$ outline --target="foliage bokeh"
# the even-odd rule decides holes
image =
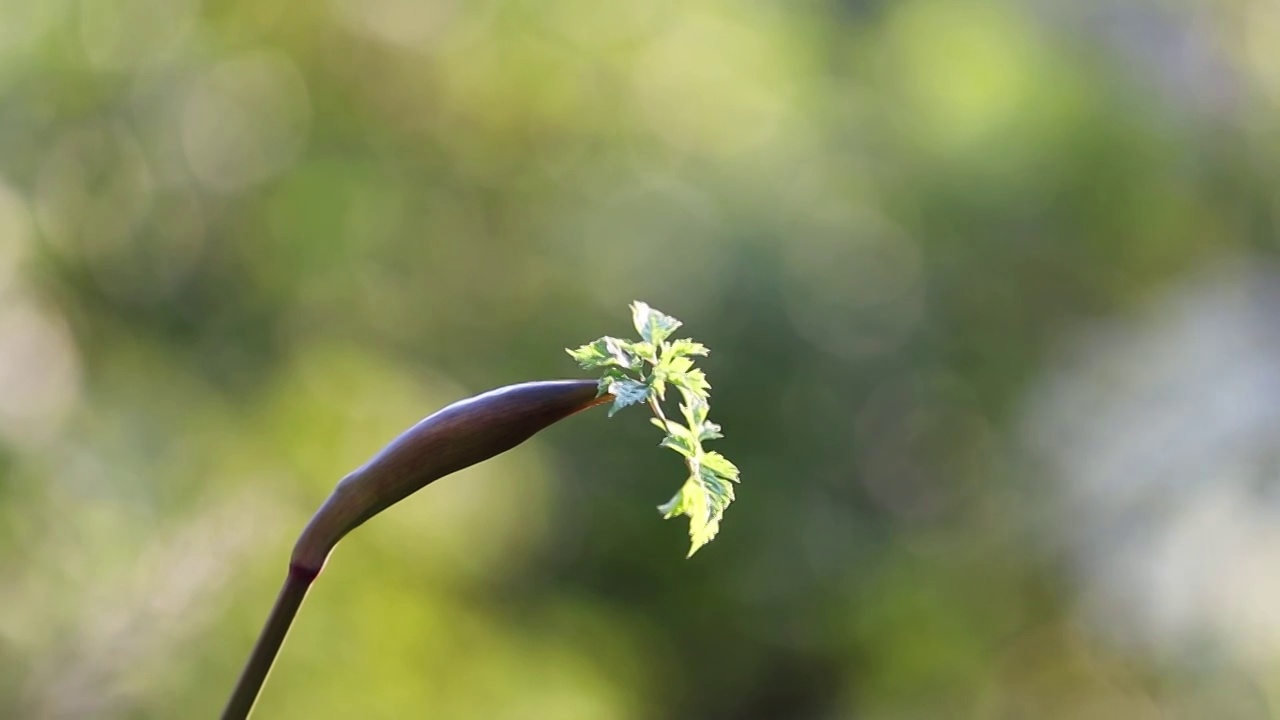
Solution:
[[[0,3],[0,717],[208,717],[221,705],[277,588],[294,534],[336,481],[417,418],[463,396],[513,382],[579,375],[561,348],[627,329],[626,304],[640,298],[676,315],[708,346],[723,448],[744,474],[718,540],[686,562],[684,528],[657,515],[681,471],[636,417],[577,416],[506,455],[438,482],[344,541],[303,609],[258,708],[268,718],[1264,718],[1280,705],[1277,469],[1280,266],[1276,265],[1280,12],[1266,3],[989,2],[539,2],[55,0]]]

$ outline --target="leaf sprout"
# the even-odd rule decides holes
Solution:
[[[693,357],[709,355],[706,346],[690,339],[668,340],[683,323],[637,300],[631,306],[634,325],[642,340],[632,341],[607,336],[567,352],[583,369],[602,371],[598,389],[599,395],[612,394],[613,402],[608,413],[610,417],[626,406],[646,403],[654,415],[651,422],[666,434],[660,444],[683,456],[689,474],[683,485],[671,500],[657,508],[667,520],[685,514],[689,519],[690,557],[716,536],[726,508],[735,499],[734,484],[739,482],[739,469],[720,453],[703,449],[703,442],[722,437],[719,425],[709,421],[710,386],[703,371],[694,367]],[[669,418],[663,408],[668,387],[674,387],[681,395],[680,420]]]

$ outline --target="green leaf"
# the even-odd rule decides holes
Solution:
[[[665,392],[668,380],[674,383],[687,382],[684,378],[692,367],[692,361],[687,358],[681,357],[672,359],[665,358],[654,366],[653,372],[649,383],[655,390],[660,399],[665,399]]]
[[[598,383],[598,388],[597,397],[598,397],[610,392],[611,386],[618,381],[631,378],[622,369],[615,367],[608,367],[604,371]]]
[[[683,514],[689,518],[689,533],[691,544],[687,557],[691,556],[717,536],[725,510],[735,498],[732,483],[707,469],[701,467],[699,472],[690,476],[676,495],[667,503],[658,507],[664,518],[670,519]]]
[[[660,372],[669,377],[684,376],[691,372],[693,368],[693,360],[688,357],[681,356],[677,357],[673,357],[667,356],[657,366],[655,370]]]
[[[704,356],[708,355],[709,351],[705,345],[696,342],[690,339],[679,339],[669,344],[666,348],[663,353],[665,357],[698,356]]]
[[[685,498],[683,487],[667,502],[658,506],[659,512],[663,514],[663,519],[670,519],[686,513]]]
[[[686,373],[674,376],[670,376],[666,379],[673,385],[683,390],[687,390],[694,395],[703,399],[706,399],[709,393],[710,387],[702,370],[698,369],[693,369]]]
[[[684,395],[685,402],[680,405],[680,410],[686,421],[691,429],[695,429],[699,428],[705,424],[709,411],[709,406],[705,399],[697,396],[686,390],[681,393]]]
[[[605,344],[604,337],[591,343],[582,346],[576,349],[566,349],[567,353],[584,369],[595,369],[603,366],[609,356]]]
[[[652,364],[658,363],[658,351],[654,344],[649,342],[638,342],[630,345],[630,351],[638,357],[647,361]]]
[[[665,400],[666,382],[664,376],[656,372],[652,375],[651,375],[648,381],[649,385],[657,396],[659,400]]]
[[[642,362],[633,351],[631,343],[612,337],[601,338],[605,344],[605,349],[609,357],[605,364],[610,364],[627,369],[637,369]]]
[[[661,441],[660,445],[674,450],[687,458],[694,458],[700,450],[696,436],[688,429],[677,423],[668,422],[668,435]]]
[[[640,301],[636,301],[632,304],[633,322],[635,327],[645,341],[654,345],[659,345],[673,332],[682,325],[680,321],[659,311]]]
[[[645,402],[648,398],[650,390],[646,384],[630,378],[622,378],[610,382],[609,391],[614,397],[614,402],[607,415],[611,417],[620,410],[630,405]]]
[[[632,370],[637,369],[640,365],[641,361],[633,350],[631,343],[620,339],[607,336],[573,350],[565,349],[579,364],[584,369],[596,369],[606,367],[616,367]]]
[[[719,453],[714,451],[704,453],[700,459],[700,463],[702,468],[709,470],[726,479],[737,482],[739,479],[739,470],[736,465]]]

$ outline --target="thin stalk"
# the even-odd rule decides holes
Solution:
[[[289,573],[223,713],[222,720],[246,720],[310,586],[325,565],[330,552],[345,535],[375,515],[437,479],[511,449],[544,428],[575,413],[612,400],[611,394],[598,395],[596,380],[569,380],[524,383],[494,390],[454,404],[422,420],[401,434],[367,463],[345,477],[305,527],[293,549]]]
[[[276,600],[249,658],[222,714],[222,720],[246,720],[250,714],[293,621],[317,573],[311,570],[291,566]]]
[[[659,418],[665,425],[668,421],[666,416],[656,396],[656,394],[651,392],[648,398],[648,403],[655,416]]]

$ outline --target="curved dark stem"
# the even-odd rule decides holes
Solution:
[[[593,379],[522,383],[498,389],[455,403],[411,427],[362,467],[345,477],[303,530],[293,550],[289,573],[257,642],[222,715],[222,720],[245,720],[251,712],[274,661],[307,592],[337,542],[355,527],[436,479],[513,448],[547,426],[577,412],[612,399],[611,394],[600,395]]]
[[[312,582],[319,573],[315,571],[291,566],[280,592],[222,715],[222,720],[245,720],[249,716],[283,642]]]

